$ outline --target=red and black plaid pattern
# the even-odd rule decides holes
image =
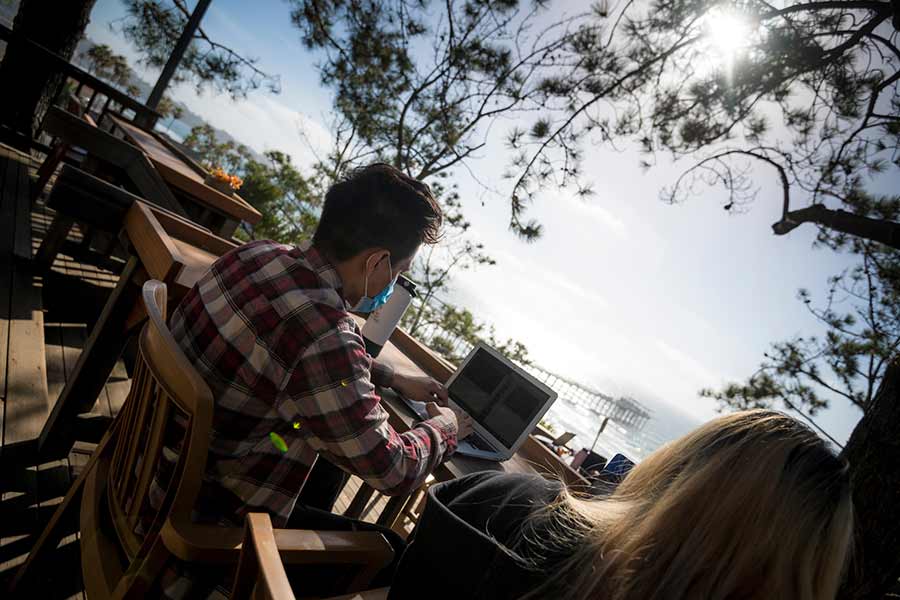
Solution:
[[[393,374],[390,368],[374,361],[365,351],[363,338],[342,297],[340,276],[312,246],[287,246],[268,241],[256,241],[233,250],[216,261],[206,275],[196,283],[171,316],[171,331],[185,353],[213,390],[215,402],[209,458],[196,512],[197,520],[241,527],[247,511],[268,511],[276,528],[285,526],[317,453],[388,495],[405,494],[421,485],[428,473],[456,447],[455,425],[440,417],[426,421],[401,435],[390,426],[374,385],[389,385]],[[287,453],[276,447],[268,435],[275,432],[286,442]]]

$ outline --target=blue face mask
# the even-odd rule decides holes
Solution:
[[[387,302],[393,291],[396,279],[394,278],[390,262],[390,258],[388,257],[389,270],[391,274],[391,280],[383,290],[373,297],[368,297],[368,273],[366,276],[365,291],[363,295],[352,309],[354,312],[367,313],[375,311]]]

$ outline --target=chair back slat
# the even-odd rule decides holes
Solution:
[[[146,551],[145,539],[154,539],[177,503],[189,514],[199,488],[208,448],[212,411],[212,393],[187,360],[165,324],[166,286],[156,280],[144,285],[143,298],[148,314],[148,321],[141,333],[132,386],[121,416],[120,430],[112,456],[107,489],[107,500],[113,527],[125,553],[132,560]]]
[[[132,384],[118,417],[117,427],[119,432],[123,431],[126,423],[130,423],[133,418],[136,403],[134,399],[137,389],[141,389],[144,384],[146,370],[143,361],[138,360],[132,375]],[[112,475],[110,487],[118,493],[121,489],[122,477],[125,461],[124,455],[129,449],[126,436],[119,433],[115,438],[111,464],[116,466]]]
[[[133,491],[132,478],[134,471],[133,467],[138,459],[141,446],[141,429],[148,413],[154,393],[155,381],[147,372],[146,362],[143,357],[139,355],[137,368],[144,370],[141,385],[137,387],[133,385],[128,399],[133,405],[133,409],[124,423],[122,433],[119,439],[119,445],[123,445],[124,455],[121,464],[113,463],[114,476],[121,478],[113,483],[118,492],[117,499],[125,504]]]
[[[141,544],[141,535],[133,527],[134,518],[130,511],[134,488],[134,476],[138,463],[144,456],[138,451],[143,445],[141,427],[149,408],[153,381],[149,374],[144,358],[138,355],[132,387],[125,403],[126,411],[122,416],[121,427],[110,468],[107,489],[107,500],[115,531],[121,545],[130,559],[135,557]]]
[[[165,429],[169,416],[170,401],[166,394],[160,394],[157,400],[150,423],[146,447],[144,451],[145,460],[141,461],[135,479],[135,488],[127,506],[128,510],[136,515],[135,509],[148,495],[151,480],[155,473],[159,463],[159,453],[161,452]]]

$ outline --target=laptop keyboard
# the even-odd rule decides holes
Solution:
[[[476,433],[473,433],[465,439],[469,444],[477,449],[490,452],[496,450],[488,442],[484,440]]]

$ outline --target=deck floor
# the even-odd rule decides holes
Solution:
[[[118,277],[113,273],[79,261],[60,253],[50,272],[34,280],[41,290],[43,313],[43,351],[46,363],[46,386],[50,407],[56,401],[77,361],[90,329],[98,317],[106,298],[115,286]],[[78,441],[67,459],[39,464],[25,464],[5,458],[0,467],[0,584],[4,582],[25,559],[30,548],[93,450],[93,444]],[[55,568],[43,578],[42,598],[83,598],[76,522],[66,524],[70,534],[63,540],[52,562]],[[116,414],[124,401],[130,384],[123,364],[120,360],[92,412],[107,416]],[[32,248],[36,252],[55,214],[39,200],[31,212]],[[28,407],[42,405],[39,400],[9,391],[4,406],[14,403]],[[11,411],[3,410],[0,425],[4,432],[14,428]],[[16,329],[10,328],[9,348],[34,341],[16,339]],[[69,244],[78,245],[83,237],[76,226],[69,237]],[[3,363],[0,368],[6,370],[9,364]]]
[[[76,363],[87,338],[118,278],[115,273],[75,260],[72,256],[60,254],[49,272],[40,278],[43,312],[43,326],[48,400],[51,406],[55,403]],[[66,459],[40,464],[27,464],[0,459],[0,590],[4,589],[8,579],[25,560],[29,550],[92,452],[94,445],[80,440]],[[43,577],[39,598],[83,598],[77,524],[74,520],[66,525],[68,534],[49,563],[55,567]],[[128,393],[130,382],[124,363],[120,360],[91,412],[113,417],[121,407]],[[31,213],[32,241],[33,252],[37,250],[55,214],[39,199]],[[345,511],[362,482],[353,476],[333,508],[337,514]],[[374,523],[388,499],[376,494],[363,516],[364,520]],[[82,232],[75,226],[65,248],[73,248],[82,242]],[[17,396],[11,391],[4,404],[18,402],[28,405],[37,399]],[[6,422],[7,410],[1,410],[0,432],[15,424]],[[10,347],[21,341],[9,338]],[[0,369],[8,368],[4,361]]]

